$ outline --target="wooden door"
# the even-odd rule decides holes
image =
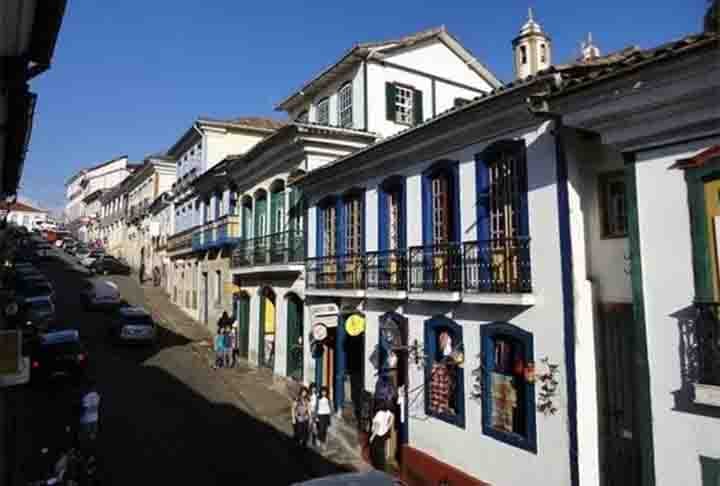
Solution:
[[[248,359],[249,341],[249,296],[246,294],[236,294],[235,299],[235,318],[238,323],[237,338],[239,353],[241,358]]]
[[[287,376],[301,382],[303,378],[303,366],[304,362],[303,345],[303,302],[296,296],[291,294],[287,300]]]
[[[641,467],[640,443],[635,420],[635,391],[638,384],[635,378],[633,356],[635,342],[632,304],[601,304],[599,311],[600,329],[600,379],[601,445],[602,477],[604,486],[620,486],[639,484]]]

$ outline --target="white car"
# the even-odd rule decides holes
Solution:
[[[89,268],[98,258],[102,257],[105,253],[99,250],[92,250],[89,254],[80,260],[81,265]]]
[[[118,307],[121,303],[121,298],[119,288],[114,282],[106,280],[93,280],[85,283],[81,292],[81,300],[85,308],[89,309],[101,307]]]

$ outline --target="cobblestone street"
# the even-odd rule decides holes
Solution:
[[[54,283],[58,296],[58,320],[63,328],[78,328],[89,350],[92,374],[96,377],[102,397],[100,428],[100,449],[108,484],[219,484],[232,481],[248,484],[283,484],[340,471],[344,469],[312,451],[297,451],[288,435],[289,402],[282,399],[282,386],[276,390],[264,385],[256,370],[213,370],[209,367],[206,347],[209,334],[171,305],[157,289],[140,287],[134,277],[113,277],[126,301],[149,308],[162,327],[157,345],[150,347],[131,347],[112,345],[106,338],[104,313],[82,311],[78,297],[81,281],[89,276],[65,256],[58,254],[42,268]],[[31,470],[36,451],[57,442],[62,430],[70,421],[73,390],[67,386],[27,387],[13,391],[12,401],[18,416],[18,484],[22,484],[22,470]]]

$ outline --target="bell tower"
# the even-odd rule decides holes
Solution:
[[[532,9],[528,9],[528,19],[521,29],[519,34],[512,42],[514,54],[514,62],[516,78],[521,79],[534,75],[539,71],[548,68],[551,64],[551,38],[543,32],[539,24],[534,20]]]

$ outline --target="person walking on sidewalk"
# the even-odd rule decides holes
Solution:
[[[224,350],[224,338],[221,327],[219,328],[217,334],[214,339],[215,363],[213,366],[213,370],[219,368],[223,366]]]
[[[141,262],[139,268],[138,276],[139,282],[139,284],[142,286],[144,282],[145,265],[144,262]]]
[[[232,352],[231,361],[231,367],[235,367],[239,358],[239,351],[238,334],[237,336],[238,330],[238,323],[234,322],[231,327],[230,335],[231,339],[231,348]]]
[[[316,413],[317,419],[317,435],[320,447],[323,451],[327,450],[327,432],[331,422],[331,418],[333,410],[328,395],[328,388],[324,385],[321,389],[321,394],[317,401]]]
[[[91,378],[87,378],[81,390],[80,399],[78,404],[79,420],[79,438],[81,446],[88,448],[92,444],[94,444],[97,437],[98,431],[100,395],[96,387],[95,381]]]
[[[379,405],[379,408],[373,419],[372,426],[372,434],[370,438],[370,457],[373,467],[384,472],[386,468],[386,442],[390,434],[390,431],[393,426],[394,420],[394,416],[392,411],[392,403],[384,402]]]
[[[232,342],[231,333],[231,329],[225,326],[223,333],[223,361],[226,368],[231,368],[231,356],[233,347]]]
[[[232,324],[232,322],[227,312],[228,311],[224,311],[217,323],[218,330],[221,331]]]
[[[307,388],[303,386],[298,396],[293,402],[291,410],[292,414],[292,422],[294,430],[294,437],[297,443],[303,448],[307,446],[310,416],[310,410],[309,393]]]
[[[318,393],[316,384],[314,382],[309,385],[309,389],[310,422],[309,431],[309,440],[312,447],[316,447],[317,443],[317,409]]]

